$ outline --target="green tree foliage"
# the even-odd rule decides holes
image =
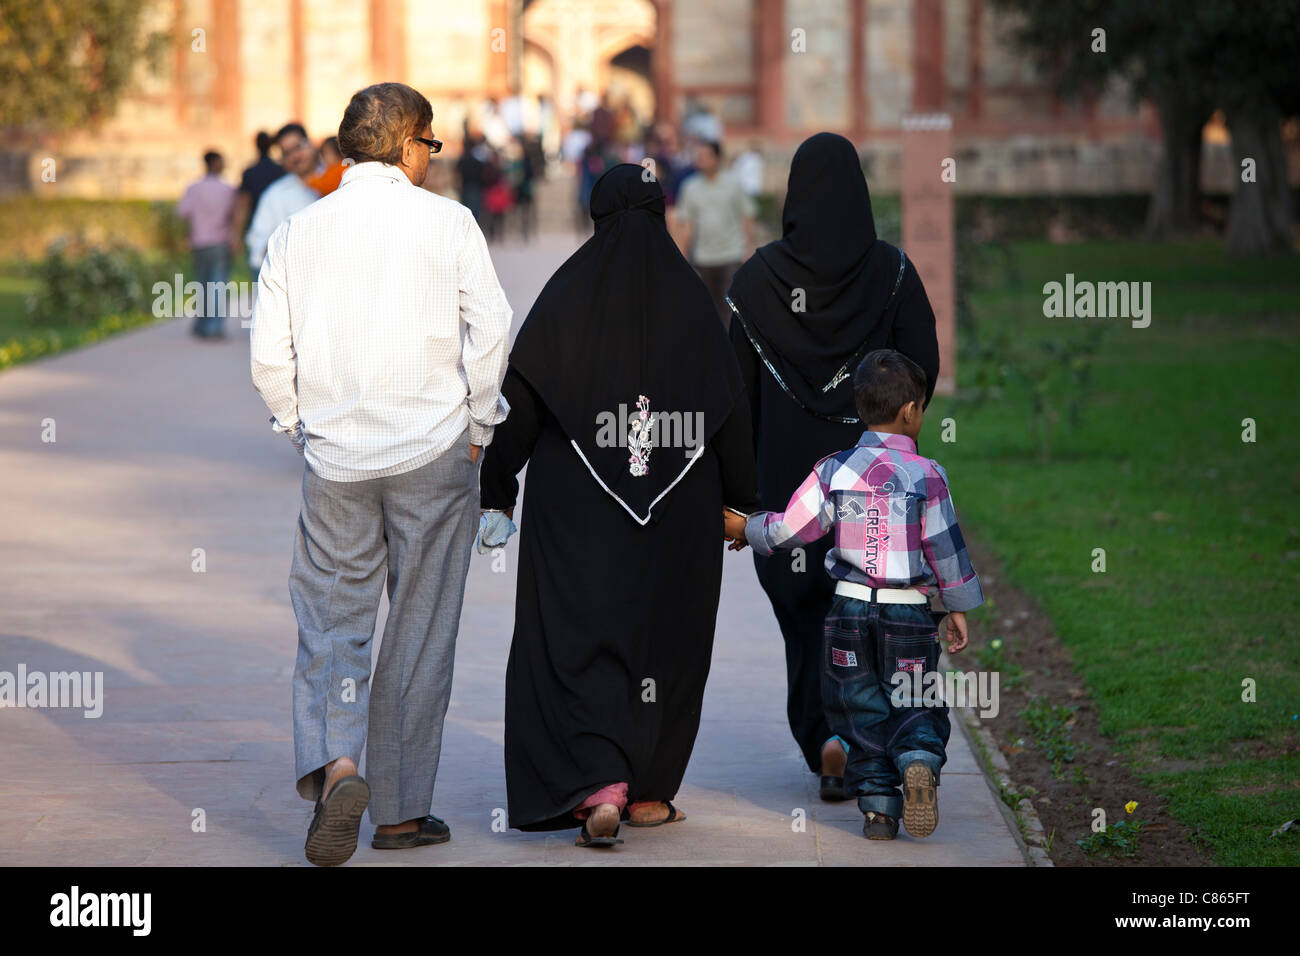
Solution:
[[[1282,118],[1298,113],[1300,81],[1294,66],[1300,59],[1300,0],[1143,0],[1142,4],[1121,0],[993,0],[1000,9],[1018,14],[1014,35],[1065,96],[1095,90],[1115,77],[1129,82],[1135,96],[1151,98],[1160,114],[1164,148],[1153,191],[1147,226],[1152,235],[1163,237],[1194,231],[1198,224],[1201,129],[1216,109],[1223,109],[1239,159],[1254,159],[1256,181],[1237,183],[1228,250],[1238,254],[1286,251],[1291,247],[1291,209],[1280,130]],[[1105,52],[1094,51],[1093,30],[1105,29]]]
[[[94,124],[111,115],[141,63],[154,70],[167,44],[166,34],[146,33],[142,26],[149,0],[0,0],[0,127],[39,132],[57,132]]]

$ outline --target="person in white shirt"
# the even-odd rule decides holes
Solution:
[[[294,729],[298,794],[318,802],[305,845],[308,861],[334,866],[352,855],[366,806],[377,829],[371,846],[383,849],[442,843],[451,837],[445,824],[430,813],[465,580],[479,514],[478,459],[509,410],[501,394],[512,313],[494,271],[482,234],[468,208],[421,188],[439,142],[432,138],[430,103],[403,83],[381,83],[354,94],[338,131],[341,152],[352,161],[338,189],[291,217],[273,232],[261,270],[251,336],[251,378],[272,414],[272,428],[287,435],[306,459],[302,502],[289,585],[300,638],[294,681]],[[371,644],[386,579],[390,608],[375,669],[371,676]],[[367,780],[356,772],[366,745]]]
[[[245,242],[251,270],[256,276],[265,256],[269,237],[280,224],[294,214],[317,200],[320,194],[305,181],[316,172],[319,166],[319,157],[303,126],[297,123],[289,123],[276,134],[275,141],[279,145],[286,174],[267,187],[260,197],[246,233]]]

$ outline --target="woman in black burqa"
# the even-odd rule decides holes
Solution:
[[[511,410],[485,453],[481,475],[482,507],[511,513],[518,493],[517,472],[528,463],[522,514],[515,625],[506,678],[505,757],[510,826],[525,831],[584,827],[578,845],[607,845],[616,838],[620,816],[634,825],[654,825],[684,819],[672,804],[694,745],[711,654],[722,573],[723,508],[754,509],[755,481],[750,422],[737,361],[705,287],[667,234],[661,187],[643,167],[624,163],[604,173],[593,189],[591,207],[596,233],[549,279],[517,336],[503,388]]]
[[[934,315],[917,271],[899,249],[877,238],[868,189],[856,148],[843,136],[819,132],[800,145],[792,161],[782,219],[783,237],[762,247],[736,272],[727,300],[732,310],[731,337],[744,377],[753,424],[760,510],[782,510],[793,492],[821,458],[856,444],[864,428],[856,415],[851,375],[866,352],[883,347],[895,348],[920,365],[927,377],[927,405],[937,381],[939,358]],[[820,683],[822,628],[833,598],[833,584],[823,565],[832,540],[828,537],[795,555],[754,556],[758,577],[774,608],[786,645],[789,726],[812,772],[822,774],[822,798],[843,800],[844,743],[831,735],[822,707]]]

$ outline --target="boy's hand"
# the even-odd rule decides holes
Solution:
[[[968,642],[968,631],[966,615],[964,612],[949,612],[946,617],[946,631],[947,649],[949,653],[958,653],[966,647]]]
[[[742,516],[724,508],[723,512],[724,524],[724,538],[729,541],[728,550],[738,551],[743,549],[746,545],[745,529],[746,521]]]

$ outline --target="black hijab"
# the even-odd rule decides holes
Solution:
[[[641,165],[619,164],[604,173],[592,189],[590,208],[596,233],[557,270],[541,292],[519,332],[510,357],[511,365],[536,391],[597,480],[642,525],[649,523],[652,511],[701,453],[728,416],[743,387],[738,362],[704,284],[667,234],[661,185]],[[689,434],[660,419],[653,433],[654,442],[671,440],[674,434],[692,439],[690,448],[652,445],[644,473],[638,475],[628,443],[629,426],[626,417],[609,427],[621,409],[636,415],[640,397],[648,399],[648,412],[678,413]],[[610,435],[622,438],[611,447]]]
[[[868,188],[856,149],[846,138],[833,133],[819,133],[802,142],[792,160],[782,218],[783,237],[762,247],[737,271],[728,295],[748,337],[785,391],[812,413],[838,421],[855,421],[851,377],[871,335],[897,302],[905,261],[900,251],[876,237]],[[802,290],[804,311],[797,311],[798,290]]]

